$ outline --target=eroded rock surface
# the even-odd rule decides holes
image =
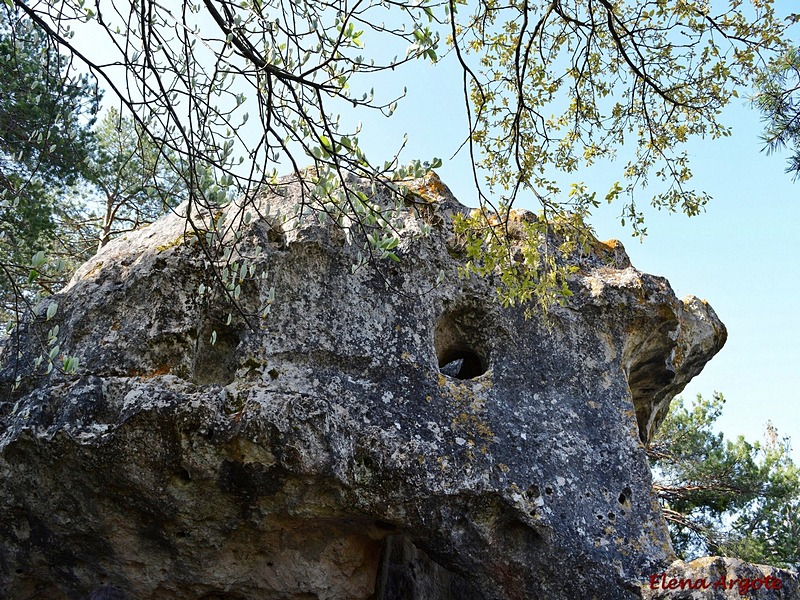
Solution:
[[[434,176],[417,186],[430,204],[431,237],[404,236],[396,251],[402,260],[379,273],[366,268],[351,274],[356,250],[339,230],[314,219],[281,223],[274,217],[254,218],[239,247],[244,254],[264,247],[256,262],[267,277],[241,285],[244,310],[257,310],[275,290],[270,316],[247,323],[235,314],[228,325],[226,304],[196,294],[208,265],[181,218],[173,215],[110,245],[83,267],[61,295],[56,320],[23,329],[18,362],[8,341],[3,356],[0,420],[0,596],[5,598],[254,599],[480,599],[639,598],[642,581],[674,560],[668,534],[654,497],[643,447],[671,400],[721,347],[726,331],[709,305],[694,298],[678,301],[665,279],[635,271],[619,243],[596,244],[595,254],[583,258],[568,307],[554,309],[548,321],[498,306],[491,282],[459,277],[461,260],[450,229],[450,214],[464,210]],[[41,351],[35,331],[60,326],[63,350],[81,361],[77,375],[32,376],[32,361]],[[267,198],[273,215],[299,201],[297,186]],[[11,394],[9,383],[21,374],[20,390]]]

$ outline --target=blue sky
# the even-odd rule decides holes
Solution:
[[[648,237],[641,243],[626,239],[626,232],[606,213],[594,223],[599,235],[622,239],[637,269],[668,277],[678,297],[691,293],[709,301],[728,328],[729,337],[725,347],[688,386],[683,395],[687,397],[721,391],[728,401],[719,423],[726,435],[744,434],[750,440],[762,439],[765,422],[771,419],[781,434],[790,436],[795,443],[794,457],[800,456],[797,446],[800,442],[800,313],[800,281],[797,269],[800,264],[800,238],[796,232],[800,219],[800,187],[786,174],[784,156],[763,154],[758,136],[761,127],[757,114],[740,104],[725,115],[734,126],[734,137],[717,141],[698,141],[691,146],[697,185],[714,196],[705,213],[691,219],[680,215],[650,214]]]
[[[602,207],[592,223],[600,239],[617,238],[623,242],[636,269],[667,277],[679,298],[691,294],[709,301],[728,328],[729,338],[724,348],[689,385],[681,396],[688,398],[722,392],[727,402],[718,424],[727,437],[743,435],[750,441],[762,440],[767,420],[771,420],[781,435],[792,437],[795,460],[800,460],[800,274],[800,184],[785,173],[785,155],[762,153],[760,117],[741,99],[720,117],[734,128],[732,137],[719,140],[697,140],[687,146],[692,160],[696,186],[714,197],[703,214],[692,218],[653,210],[646,211],[648,236],[641,242],[631,237],[631,230],[619,224],[619,205]],[[465,135],[466,125],[460,79],[455,70],[440,67],[415,67],[412,78],[385,79],[385,89],[375,88],[389,96],[408,85],[408,96],[391,119],[359,115],[365,122],[360,142],[379,160],[390,157],[404,133],[410,134],[405,158],[443,157],[444,165],[436,171],[464,204],[476,205],[467,153],[450,158]],[[608,187],[608,179],[589,172],[576,174],[603,197]],[[537,210],[536,205],[523,203],[520,207]]]

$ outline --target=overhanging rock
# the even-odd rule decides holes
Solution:
[[[404,236],[396,251],[402,260],[380,273],[366,268],[351,274],[356,252],[339,229],[319,222],[254,218],[239,245],[242,254],[264,249],[255,261],[266,278],[242,283],[240,301],[246,311],[263,305],[274,292],[270,315],[251,327],[219,302],[197,295],[208,265],[181,218],[173,215],[111,244],[81,269],[60,296],[56,320],[22,328],[17,361],[13,338],[4,349],[0,437],[0,596],[10,598],[238,599],[426,599],[638,598],[641,582],[673,561],[668,534],[653,493],[643,446],[666,411],[669,401],[724,344],[725,329],[709,305],[694,298],[677,300],[665,279],[636,272],[618,243],[596,244],[572,284],[574,297],[545,321],[497,305],[491,282],[459,277],[460,258],[453,242],[449,216],[463,209],[434,175],[415,185],[429,203],[430,237]],[[32,377],[32,360],[41,352],[35,332],[59,324],[63,351],[80,359],[78,374]],[[290,183],[268,199],[272,215],[298,202],[298,186]],[[16,374],[23,376],[18,392],[9,391]]]

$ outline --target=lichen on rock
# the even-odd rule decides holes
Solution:
[[[17,352],[3,351],[0,411],[0,594],[8,599],[114,597],[130,598],[429,599],[639,598],[642,581],[674,560],[665,523],[654,498],[644,449],[671,400],[724,344],[725,328],[708,304],[693,298],[678,301],[665,279],[635,271],[620,244],[597,244],[571,282],[572,298],[543,318],[497,304],[491,280],[461,277],[459,253],[452,251],[451,216],[465,210],[438,179],[420,184],[430,206],[431,235],[421,236],[412,210],[396,251],[401,260],[380,272],[351,269],[356,252],[336,224],[256,216],[244,229],[239,248],[263,248],[253,260],[260,275],[242,286],[240,304],[254,311],[270,299],[269,315],[247,323],[241,318],[226,319],[226,306],[197,296],[209,265],[178,214],[107,245],[58,297],[63,350],[80,359],[76,375],[35,376],[36,322],[22,327]],[[288,181],[283,192],[267,196],[271,214],[290,214],[300,192]],[[22,386],[11,392],[15,375],[22,374]]]

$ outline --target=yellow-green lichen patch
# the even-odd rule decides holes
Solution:
[[[438,176],[432,170],[423,178],[421,182],[410,187],[409,191],[415,195],[418,199],[428,203],[433,203],[438,202],[449,193],[447,188]]]
[[[164,244],[160,245],[156,247],[156,251],[160,253],[180,245],[190,240],[195,234],[192,232],[188,232],[182,234],[178,236],[173,240]]]
[[[451,419],[450,428],[456,436],[456,444],[467,447],[469,458],[473,456],[472,450],[476,449],[482,454],[488,454],[488,444],[494,441],[495,435],[485,418],[486,412],[486,399],[485,394],[491,387],[491,378],[476,383],[473,379],[468,382],[455,381],[440,375],[440,387],[447,390],[450,402],[456,412]]]

